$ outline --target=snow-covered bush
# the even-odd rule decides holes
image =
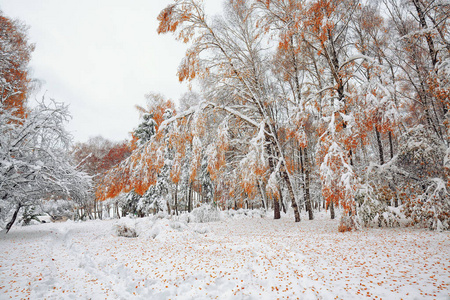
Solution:
[[[432,230],[436,230],[440,231],[445,230],[450,230],[450,196],[446,188],[446,183],[441,179],[435,178],[430,180],[424,193],[410,198],[405,204],[402,210],[405,215],[412,220],[413,224],[416,225],[427,227]]]
[[[386,204],[386,201],[382,201],[378,200],[378,194],[374,194],[374,192],[370,186],[365,185],[365,186],[357,191],[356,195],[356,199],[359,204],[358,213],[358,217],[363,226],[369,226],[376,222],[380,228],[384,223],[385,226],[390,227],[399,226],[399,222],[400,218],[399,214],[393,209]]]
[[[256,209],[252,210],[248,209],[241,209],[237,210],[228,210],[224,212],[224,216],[228,217],[229,218],[235,218],[239,219],[244,218],[264,218],[266,215],[266,211],[263,209]]]
[[[401,217],[400,210],[399,208],[388,207],[388,205],[383,212],[378,216],[378,223],[380,227],[381,225],[379,224],[383,223],[388,227],[393,227],[400,226],[400,221]]]
[[[173,229],[175,229],[181,231],[185,229],[186,228],[186,224],[183,222],[175,221],[173,221],[169,223],[169,226]]]
[[[53,221],[61,218],[65,218],[69,219],[73,217],[74,214],[75,204],[73,201],[65,200],[44,200],[40,206],[40,213],[43,214],[47,214],[52,217]]]
[[[338,227],[338,231],[341,232],[346,232],[351,231],[354,229],[359,229],[359,226],[358,219],[352,216],[350,216],[347,214],[342,214],[341,217],[340,222]]]
[[[119,219],[119,221],[113,226],[116,235],[118,236],[127,237],[137,237],[138,235],[136,228],[136,221],[137,220],[126,217]]]
[[[446,148],[442,141],[434,134],[433,134],[422,125],[419,125],[409,130],[402,138],[402,143],[400,144],[398,157],[396,161],[398,166],[408,173],[412,177],[414,177],[416,181],[426,180],[428,178],[434,178],[443,176],[444,168],[444,159],[446,156]]]
[[[142,197],[133,190],[130,191],[130,192],[126,194],[126,196],[125,200],[122,205],[122,211],[132,216],[143,216],[142,212],[139,209],[138,205],[141,198]]]
[[[405,176],[402,195],[405,203],[403,210],[405,216],[411,219],[414,225],[425,226],[433,230],[446,230],[450,229],[450,195],[447,189],[448,175],[445,169],[447,148],[441,139],[421,125],[413,128],[403,137],[404,143],[402,143],[399,149],[399,154],[396,162],[397,166],[405,172]]]
[[[178,218],[179,221],[187,223],[192,223],[196,221],[194,216],[190,213],[183,213],[179,215]]]
[[[144,239],[151,239],[164,240],[173,238],[181,234],[185,239],[195,233],[204,234],[210,230],[199,224],[192,226],[188,226],[186,222],[179,220],[172,220],[169,215],[158,214],[154,216],[142,218],[136,218],[124,217],[117,221],[113,228],[114,233],[116,236],[131,237],[138,237]]]
[[[220,211],[216,208],[208,204],[204,204],[204,205],[194,209],[191,213],[193,217],[194,217],[196,222],[201,223],[213,222],[220,221]]]
[[[157,214],[153,215],[152,219],[154,220],[161,219],[169,219],[172,217],[165,211],[159,211]]]
[[[27,208],[26,206],[22,214],[22,222],[21,220],[22,225],[26,226],[29,225],[36,224],[36,222],[40,223],[40,221],[37,217],[39,216],[39,214],[34,206],[28,206]]]
[[[266,211],[262,209],[256,209],[252,210],[247,210],[246,215],[253,218],[264,218],[266,215]]]
[[[181,220],[176,220],[165,218],[148,217],[146,218],[136,219],[136,231],[139,238],[148,239],[154,239],[160,241],[170,240],[175,239],[189,239],[195,236],[195,234],[204,234],[209,232],[209,228],[201,224],[197,224],[189,225],[185,222]]]
[[[205,234],[209,232],[210,232],[210,231],[209,227],[203,226],[198,226],[198,225],[193,227],[193,231],[199,234]]]

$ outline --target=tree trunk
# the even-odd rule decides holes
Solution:
[[[377,142],[379,153],[380,165],[383,165],[384,163],[384,156],[383,147],[381,139],[381,135],[377,128],[376,129],[376,125],[374,128],[375,130]]]
[[[23,205],[19,204],[18,205],[14,213],[12,218],[8,223],[6,226],[6,232],[7,234],[16,220],[18,214],[22,206]]]
[[[430,33],[425,31],[425,36],[428,46],[429,53],[433,68],[435,68],[438,61],[437,56],[437,52],[435,49],[434,42]],[[415,7],[418,14],[419,20],[419,22],[423,30],[429,29],[428,28],[425,17],[424,11],[421,6],[419,0],[414,0],[412,1]]]
[[[93,209],[93,214],[95,220],[97,217],[97,202],[95,198],[94,200]]]
[[[98,219],[102,220],[103,216],[103,205],[100,201],[96,200],[97,204],[97,215]]]
[[[330,211],[331,219],[335,219],[335,215],[334,202],[332,201],[330,201],[330,205],[329,205],[330,207]]]
[[[171,214],[171,209],[170,204],[168,199],[166,202],[168,213],[170,216]]]
[[[388,133],[390,148],[390,159],[393,159],[394,155],[393,146],[393,142],[392,133],[390,130]]]
[[[284,202],[284,197],[283,199],[282,191],[280,187],[278,187],[278,191],[280,195],[280,200],[281,208],[284,214],[286,214],[286,208]]]
[[[400,202],[399,196],[397,188],[397,185],[396,180],[394,175],[393,180],[393,185],[392,185],[394,193],[395,193],[394,203],[394,207],[398,207],[399,206],[399,202]]]
[[[274,208],[274,219],[280,219],[281,217],[280,212],[280,208],[279,201],[276,197],[275,195],[273,199],[274,200],[273,204]]]
[[[287,185],[289,194],[291,199],[291,205],[294,211],[295,221],[296,222],[300,222],[301,220],[299,211],[298,206],[295,200],[295,197],[293,189],[289,176],[286,171],[282,172],[281,172],[284,179]]]
[[[271,137],[267,136],[266,137],[266,141],[268,142],[266,148],[268,156],[269,167],[270,173],[274,172],[275,171],[275,167],[274,162],[272,157],[273,153],[273,151],[271,147],[272,144],[276,144],[271,140]],[[281,218],[280,214],[280,210],[279,199],[275,196],[274,195],[273,199],[274,219],[279,219]],[[270,129],[267,123],[266,126],[267,130],[269,133]]]
[[[258,179],[258,182],[257,182],[259,190],[261,194],[261,198],[263,209],[267,209],[267,196],[263,183],[261,183]]]
[[[91,221],[92,220],[94,219],[92,212],[92,206],[90,206],[86,211],[85,209],[85,213],[87,210],[87,215]]]
[[[117,218],[120,219],[121,218],[120,215],[119,206],[117,202],[113,205],[115,206],[116,214]]]
[[[178,184],[177,182],[175,189],[175,200],[174,198],[175,212],[178,217],[179,212],[178,214]]]
[[[314,219],[312,207],[311,203],[310,190],[310,167],[307,147],[303,148],[304,154],[304,156],[302,151],[301,153],[302,156],[304,163],[305,161],[304,168],[302,164],[302,173],[303,171],[305,176],[304,179],[304,193],[305,199],[306,209],[308,212],[308,216],[309,220],[313,220]]]
[[[310,182],[309,173],[309,165],[307,147],[304,148],[305,154],[305,158],[300,148],[302,174],[304,175],[304,184],[303,182],[304,197],[309,217],[309,221],[313,219],[313,212],[311,206],[309,186],[309,180]],[[294,49],[294,44],[293,37],[291,37],[290,42],[290,48],[293,61],[294,69],[294,76],[296,88],[297,101],[300,105],[301,99],[301,91],[300,82],[298,74],[298,68],[296,56]],[[294,210],[295,216],[295,222],[300,222],[300,214],[298,208],[289,178],[288,179],[289,183],[288,185],[289,193],[291,194],[293,205],[292,206]],[[303,161],[305,162],[305,166],[303,166]],[[287,177],[289,177],[287,173]]]
[[[188,191],[188,207],[187,209],[189,213],[191,212],[191,208],[192,192],[192,183],[190,183]]]

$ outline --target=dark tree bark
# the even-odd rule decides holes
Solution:
[[[192,192],[192,183],[190,183],[188,190],[188,201],[187,205],[188,205],[187,209],[189,213],[191,212],[191,208]]]
[[[166,201],[168,212],[168,214],[171,215],[171,209],[169,201],[168,200]]]
[[[393,159],[394,155],[393,146],[393,140],[392,133],[390,130],[388,133],[390,148],[390,159]]]
[[[281,218],[280,211],[280,206],[279,201],[275,196],[274,198],[274,219],[279,219]]]
[[[375,130],[377,142],[379,153],[380,165],[383,165],[384,163],[384,156],[383,147],[381,139],[381,135],[375,125]]]
[[[178,214],[178,184],[177,182],[175,189],[175,200],[174,198],[175,212],[178,217],[179,212]]]
[[[428,47],[430,58],[432,62],[433,68],[436,66],[438,60],[437,57],[437,52],[435,49],[434,43],[431,34],[428,32],[426,32],[425,35],[428,46]],[[421,4],[419,0],[414,0],[412,1],[415,7],[418,14],[419,20],[420,26],[421,24],[422,29],[428,29],[427,23],[425,17],[424,11],[421,6],[420,4]]]
[[[330,209],[330,211],[331,219],[335,219],[335,214],[334,203],[332,200],[329,205]]]
[[[12,218],[8,223],[6,226],[6,233],[8,233],[15,221],[16,221],[17,217],[18,214],[22,206],[23,205],[19,204],[18,205],[14,213]]]

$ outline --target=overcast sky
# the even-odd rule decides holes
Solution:
[[[29,35],[31,42],[37,44],[30,65],[33,72],[32,76],[44,82],[42,89],[48,97],[69,104],[73,118],[68,127],[76,141],[84,142],[91,136],[101,135],[106,138],[117,141],[130,138],[129,134],[138,124],[139,115],[134,104],[145,105],[144,95],[152,91],[161,93],[175,101],[187,91],[187,85],[179,83],[176,74],[179,63],[184,55],[185,45],[175,40],[172,35],[158,35],[156,18],[160,11],[173,1],[165,0],[134,0],[130,1],[114,0],[2,0],[0,8],[6,16],[20,19],[30,26]],[[220,12],[222,0],[206,0],[207,10],[212,13]]]

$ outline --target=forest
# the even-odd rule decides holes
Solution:
[[[391,226],[398,224],[397,206],[413,224],[441,230],[449,228],[449,149],[448,145],[449,61],[450,48],[447,24],[449,5],[440,1],[385,1],[228,1],[223,16],[207,16],[200,1],[177,1],[162,11],[158,17],[160,34],[171,34],[189,47],[178,69],[179,80],[191,82],[194,90],[180,100],[180,108],[175,111],[173,102],[156,93],[147,94],[148,107],[138,107],[142,114],[141,123],[134,133],[129,157],[104,173],[95,192],[99,200],[118,199],[127,205],[125,210],[143,216],[161,210],[178,212],[192,209],[195,195],[197,203],[209,203],[221,209],[256,208],[273,209],[275,219],[280,218],[280,211],[293,210],[295,222],[299,222],[301,209],[307,210],[309,220],[313,219],[315,210],[326,209],[334,219],[336,208],[342,209],[339,231],[347,231],[376,221]]]
[[[65,127],[72,117],[68,105],[45,96],[36,101],[41,79],[33,78],[30,63],[35,46],[28,36],[29,26],[0,12],[0,298],[26,299],[362,299],[448,299],[450,259],[450,61],[449,2],[445,0],[225,0],[220,15],[208,14],[203,0],[170,0],[157,17],[157,33],[172,37],[188,49],[174,74],[191,89],[178,99],[170,99],[156,90],[143,95],[146,105],[134,105],[140,117],[128,140],[113,141],[94,133],[86,142],[76,141]],[[126,99],[132,107],[139,99]]]
[[[450,40],[448,26],[449,4],[441,0],[381,1],[340,0],[336,1],[225,1],[223,15],[208,16],[200,0],[178,0],[167,6],[158,16],[158,34],[169,34],[189,46],[177,72],[179,80],[189,82],[192,90],[175,102],[156,92],[146,95],[147,107],[136,106],[141,116],[139,126],[132,131],[130,141],[114,142],[98,136],[83,143],[73,143],[63,124],[71,117],[66,105],[44,98],[32,107],[27,99],[37,87],[27,68],[34,45],[28,42],[26,24],[1,15],[1,78],[0,203],[3,226],[9,230],[20,212],[29,219],[42,212],[78,219],[112,218],[129,215],[141,217],[162,212],[178,215],[204,204],[223,210],[245,208],[271,210],[275,220],[288,210],[293,210],[294,222],[300,222],[300,211],[305,210],[310,221],[319,210],[326,210],[333,220],[341,210],[339,231],[344,232],[378,222],[379,226],[397,226],[402,214],[411,224],[436,230],[450,229],[449,170]]]

